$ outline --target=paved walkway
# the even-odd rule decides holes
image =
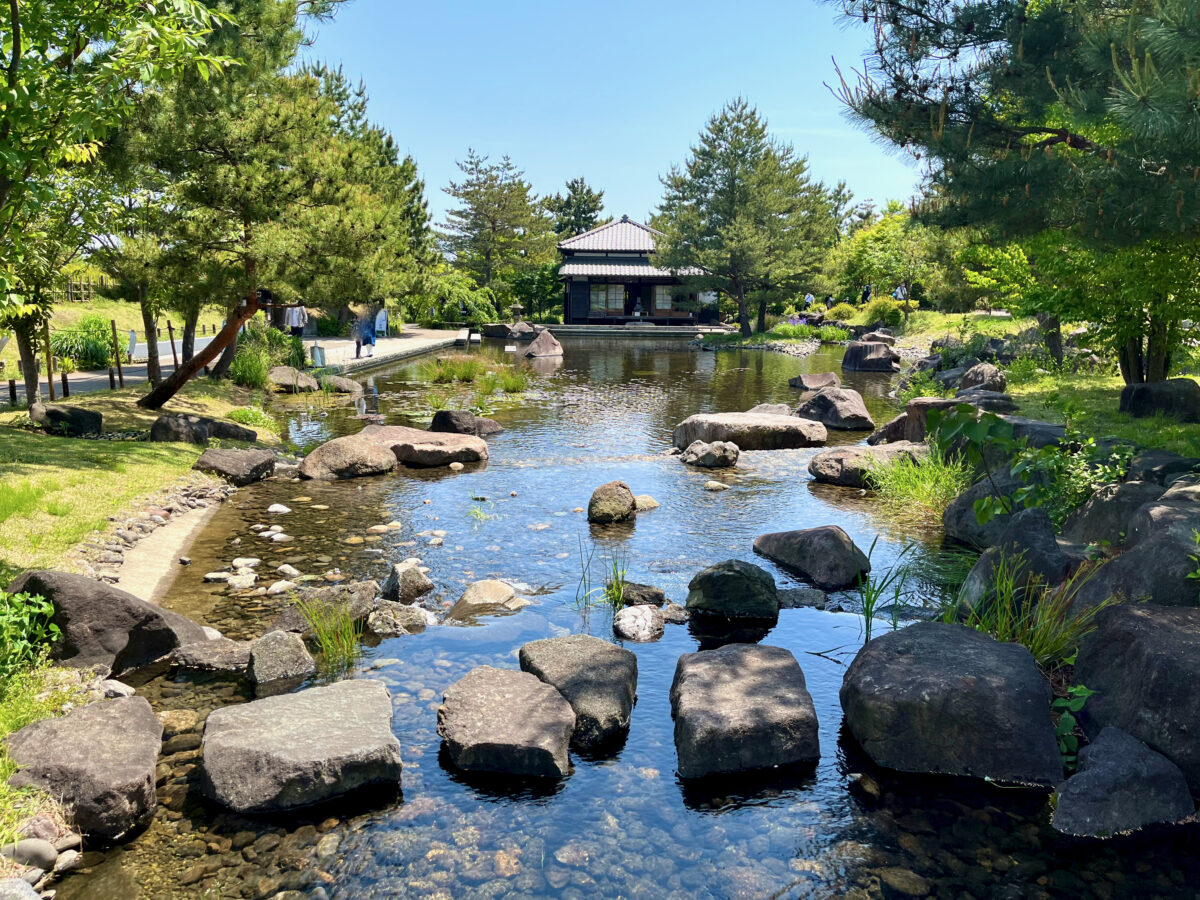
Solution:
[[[324,349],[326,366],[347,374],[388,364],[427,352],[454,346],[456,330],[440,330],[406,327],[402,335],[378,339],[371,357],[355,358],[355,341],[344,337],[322,338],[305,338],[303,342],[308,355],[315,343]],[[72,372],[68,377],[70,392],[74,394],[110,389],[108,371]],[[141,363],[123,366],[124,382],[127,387],[147,383],[147,364]],[[174,370],[168,345],[166,356],[159,356],[164,375]],[[61,377],[55,373],[55,397],[61,399]],[[44,372],[41,387],[43,396],[47,397]],[[197,337],[197,349],[201,346],[201,339]],[[22,397],[24,389],[21,383],[19,390]]]

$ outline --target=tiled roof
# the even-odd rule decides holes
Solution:
[[[590,230],[574,237],[561,241],[558,245],[559,249],[577,252],[596,251],[624,251],[653,252],[655,248],[655,237],[662,234],[646,225],[622,217],[622,218]]]
[[[574,258],[564,263],[559,270],[559,275],[564,277],[577,276],[634,277],[657,277],[672,278],[684,275],[698,275],[703,273],[698,269],[671,270],[655,267],[648,258],[638,259]]]

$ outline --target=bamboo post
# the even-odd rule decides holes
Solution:
[[[173,357],[175,370],[178,370],[179,364],[178,355],[176,349],[173,326],[170,320],[168,318],[167,325]]]
[[[124,387],[123,371],[121,364],[121,352],[119,344],[115,319],[110,320],[112,332],[114,355],[120,387]]]
[[[117,386],[116,379],[115,371],[112,366],[110,366],[108,372],[110,387],[111,390],[115,390]]]
[[[10,404],[11,406],[16,407],[18,404],[18,398],[17,383],[15,379],[8,379],[8,385]]]
[[[56,399],[53,378],[53,359],[50,347],[49,328],[49,322],[48,319],[43,322],[43,332],[44,350],[46,358],[46,368],[48,384],[49,398],[52,402]]]
[[[62,393],[62,398],[66,400],[70,396],[68,380],[68,375],[66,371],[62,371],[60,374]]]

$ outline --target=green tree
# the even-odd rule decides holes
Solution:
[[[764,330],[767,304],[773,299],[795,292],[817,273],[825,248],[837,240],[839,221],[835,211],[834,193],[809,178],[806,158],[769,136],[766,122],[746,100],[738,98],[711,117],[683,167],[673,167],[663,179],[664,193],[654,225],[665,233],[657,254],[659,265],[689,273],[686,280],[700,290],[719,290],[736,300],[742,334],[750,335],[750,302],[757,302],[759,331]]]
[[[442,242],[455,268],[470,275],[479,285],[508,293],[507,285],[501,285],[516,269],[551,261],[554,241],[549,221],[530,185],[507,156],[494,163],[470,148],[466,160],[456,163],[464,177],[459,181],[452,181],[444,191],[459,204],[447,213]]]
[[[134,108],[136,93],[179,74],[185,66],[204,79],[225,60],[205,51],[204,36],[225,16],[194,0],[174,0],[170,3],[148,3],[143,0],[107,0],[85,3],[74,0],[9,0],[2,45],[4,97],[0,107],[0,275],[0,306],[24,304],[29,299],[21,290],[15,268],[35,238],[36,223],[43,221],[40,207],[54,202],[61,166],[94,158],[100,140]]]
[[[544,200],[545,207],[553,218],[553,232],[561,238],[571,237],[588,231],[609,220],[600,218],[603,207],[603,191],[591,188],[583,177],[568,180],[566,184],[566,194],[553,194]]]
[[[927,164],[927,199],[920,213],[929,223],[985,225],[1000,242],[1052,229],[1106,254],[1123,247],[1146,247],[1137,267],[1146,278],[1133,320],[1138,323],[1118,349],[1125,378],[1155,380],[1165,377],[1191,286],[1190,258],[1200,233],[1200,124],[1195,99],[1200,47],[1195,24],[1200,15],[1200,0],[1153,0],[1141,5],[1000,0],[988,3],[935,2],[914,4],[901,0],[862,0],[844,11],[873,27],[874,52],[857,84],[842,83],[842,96],[856,117]],[[1094,294],[1083,318],[1102,316],[1113,295]]]

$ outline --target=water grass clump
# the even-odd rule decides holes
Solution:
[[[907,456],[900,456],[888,461],[876,461],[868,471],[867,480],[873,488],[886,502],[899,508],[915,509],[931,518],[940,518],[948,505],[972,484],[973,476],[966,462],[960,458],[949,458],[935,445],[931,445],[927,456],[915,461]]]
[[[320,668],[323,675],[328,678],[343,675],[351,669],[361,653],[360,642],[363,632],[362,622],[355,620],[346,604],[313,599],[294,598],[293,602],[308,624],[321,655]]]
[[[517,369],[507,369],[499,373],[499,385],[503,392],[509,394],[522,393],[528,389],[530,381],[528,374],[524,371]]]
[[[422,374],[429,382],[440,384],[448,384],[456,382],[472,383],[490,370],[488,364],[481,358],[465,355],[457,355],[440,358],[421,367]]]
[[[280,423],[272,416],[264,410],[257,407],[240,407],[229,411],[226,417],[233,421],[247,426],[267,429],[275,433],[281,433]]]

